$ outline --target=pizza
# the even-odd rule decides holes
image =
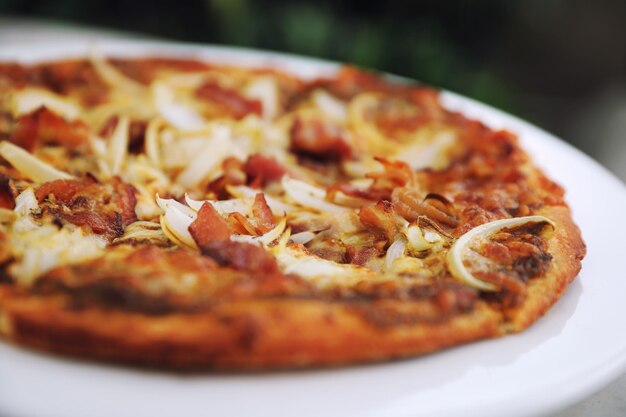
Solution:
[[[461,344],[522,331],[547,312],[579,272],[586,248],[564,198],[564,190],[544,175],[521,148],[514,133],[494,129],[443,107],[436,89],[403,83],[351,67],[342,67],[332,76],[306,80],[278,69],[237,67],[191,59],[161,57],[109,59],[95,52],[89,57],[30,65],[7,62],[0,64],[0,334],[9,342],[61,355],[168,369],[260,369],[329,366],[412,357]]]

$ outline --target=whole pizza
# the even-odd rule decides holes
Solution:
[[[480,339],[521,331],[541,317],[560,297],[577,274],[586,248],[564,200],[564,190],[536,168],[511,131],[495,130],[443,107],[436,89],[397,82],[347,66],[326,78],[304,80],[275,69],[233,67],[191,59],[164,58],[110,59],[94,53],[88,58],[30,65],[0,63],[0,335],[20,345],[71,356],[172,369],[257,369],[338,365],[413,356]]]

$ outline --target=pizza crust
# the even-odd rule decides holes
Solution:
[[[155,367],[193,370],[206,369],[258,369],[317,366],[335,366],[349,363],[379,361],[422,354],[459,344],[500,335],[501,315],[479,300],[472,312],[433,322],[418,320],[412,324],[410,317],[425,307],[419,302],[384,301],[376,306],[380,313],[397,319],[397,323],[383,326],[374,323],[356,311],[353,303],[300,300],[274,300],[245,302],[219,306],[205,313],[156,316],[94,308],[74,312],[66,308],[59,297],[40,297],[26,293],[16,295],[16,289],[0,287],[0,304],[2,308],[2,334],[16,343],[66,355]]]
[[[556,225],[554,233],[549,242],[548,252],[553,256],[549,269],[543,276],[530,280],[527,286],[527,296],[522,306],[514,310],[505,312],[506,319],[503,325],[503,332],[508,333],[518,332],[528,327],[547,312],[550,307],[560,298],[570,283],[574,280],[581,268],[581,260],[585,257],[586,247],[578,227],[573,221],[570,210],[565,206],[549,206],[538,210],[535,214],[550,218]]]

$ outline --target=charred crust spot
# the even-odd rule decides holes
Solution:
[[[435,309],[425,308],[420,308],[421,306],[412,306],[408,308],[401,308],[395,305],[384,302],[375,302],[373,303],[359,303],[348,308],[352,311],[352,312],[374,327],[382,329],[394,329],[404,326],[413,326],[419,324],[441,324],[449,321],[457,315],[467,313],[463,311],[450,311],[440,312]]]
[[[58,283],[42,280],[32,289],[36,294],[45,295],[62,293],[67,296],[66,309],[80,311],[96,306],[120,309],[150,315],[163,315],[179,311],[192,312],[197,310],[196,306],[191,308],[173,304],[165,298],[151,297],[127,287],[112,282],[102,281],[79,287],[71,287]]]
[[[251,351],[254,347],[262,332],[259,321],[253,316],[246,316],[240,323],[240,334],[238,339],[238,343],[241,348],[246,351]]]
[[[548,270],[550,263],[553,258],[549,253],[540,253],[518,259],[513,262],[513,269],[517,274],[521,280],[528,280],[528,279],[543,275]]]

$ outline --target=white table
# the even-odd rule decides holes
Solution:
[[[56,22],[26,20],[7,17],[0,17],[0,47],[9,46],[49,43],[62,43],[75,40],[78,35],[81,39],[92,40],[115,38],[140,38],[145,36],[136,34],[110,31],[60,23]],[[603,389],[579,403],[550,417],[586,417],[590,416],[607,417],[626,417],[626,375],[624,375]]]

